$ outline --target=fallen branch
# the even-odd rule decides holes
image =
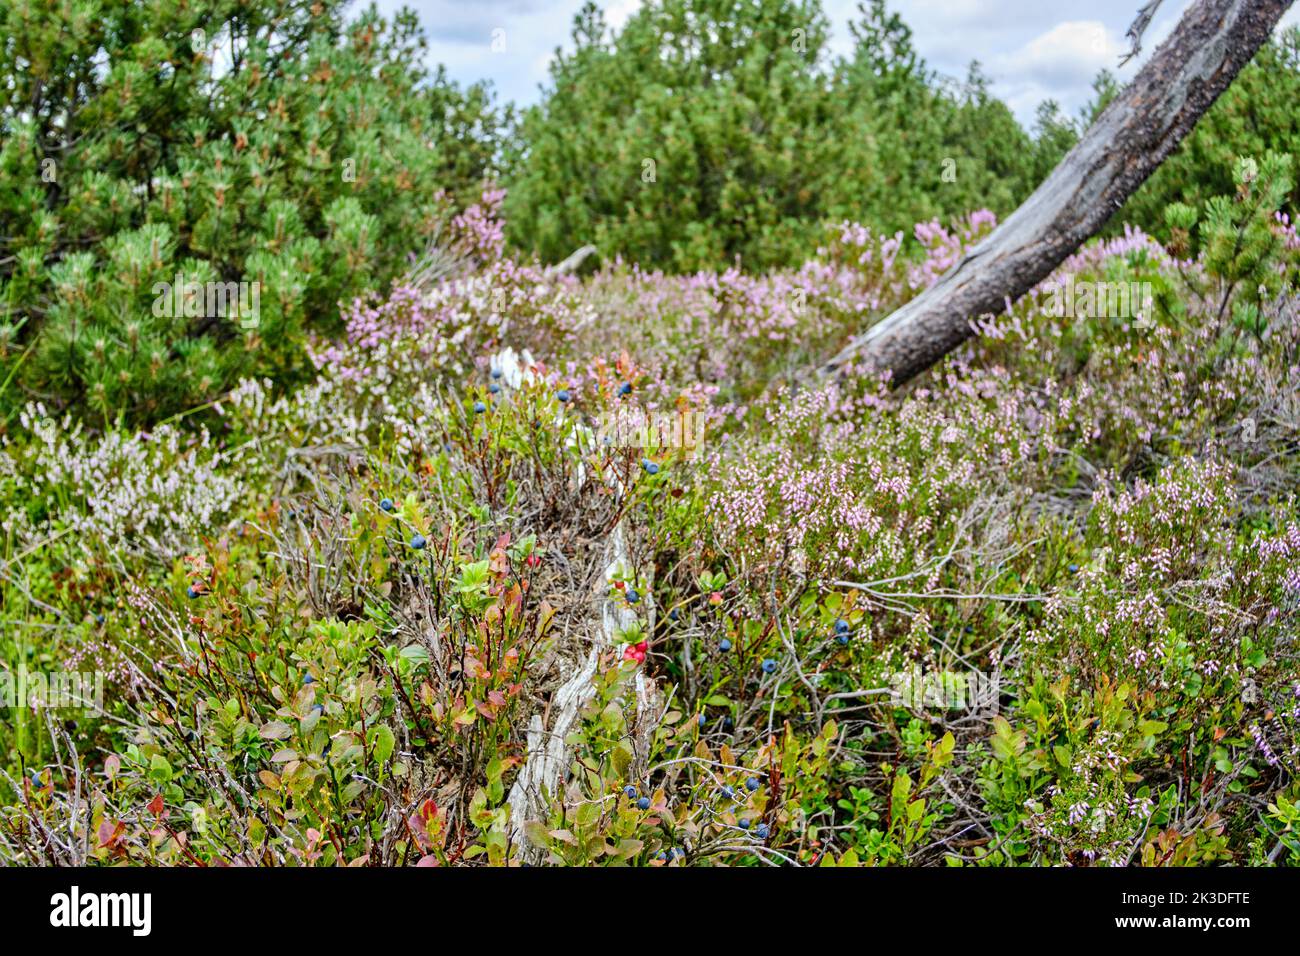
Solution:
[[[1163,0],[1152,0],[1140,8],[1126,35],[1131,42],[1130,51],[1119,61],[1121,67],[1140,54],[1141,50],[1141,40],[1155,13],[1161,4]]]
[[[574,272],[581,267],[582,263],[589,257],[598,251],[594,245],[587,244],[577,249],[565,259],[551,268],[552,273],[561,275]]]
[[[520,846],[521,857],[534,863],[545,856],[540,849],[528,843],[524,835],[524,823],[545,818],[549,800],[561,798],[571,755],[567,737],[578,728],[583,710],[596,693],[594,681],[601,653],[617,645],[620,633],[637,624],[637,616],[626,604],[608,595],[609,583],[616,569],[631,567],[624,522],[619,520],[605,545],[600,627],[590,648],[573,673],[555,693],[551,703],[549,727],[540,713],[531,716],[526,737],[526,759],[509,792],[510,818],[513,838]],[[638,715],[634,732],[634,748],[643,764],[649,746],[647,735],[657,724],[649,714],[657,699],[657,691],[650,680],[639,672],[635,682]]]
[[[886,376],[897,386],[925,370],[974,334],[972,319],[1000,312],[1006,304],[1029,291],[1099,229],[1181,141],[1268,38],[1292,0],[1197,0],[1138,75],[1107,107],[1059,165],[1019,208],[928,290],[856,337],[822,369],[823,374],[853,373]]]

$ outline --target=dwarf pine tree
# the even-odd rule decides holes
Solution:
[[[649,265],[684,270],[715,266],[738,257],[751,268],[788,264],[814,252],[826,220],[852,219],[892,230],[932,217],[957,215],[984,206],[1007,213],[1035,186],[1034,144],[1005,105],[993,97],[977,63],[963,82],[942,82],[915,53],[907,25],[880,0],[863,5],[852,57],[829,62],[826,19],[817,0],[769,2],[718,0],[649,0],[614,37],[592,3],[576,19],[571,53],[557,51],[545,100],[527,114],[521,130],[527,151],[505,204],[511,239],[555,262],[586,242]]]
[[[1035,145],[1003,103],[991,95],[988,80],[977,63],[972,63],[964,81],[945,80],[930,70],[913,46],[911,29],[880,0],[860,5],[860,17],[849,25],[856,42],[852,56],[837,64],[831,94],[836,134],[829,137],[835,160],[827,163],[819,190],[827,218],[863,221],[890,232],[936,217],[946,218],[986,206],[1001,215],[1011,211],[1036,184]]]
[[[598,9],[590,3],[575,20],[573,53],[556,52],[547,99],[524,118],[523,135],[529,151],[504,207],[513,240],[553,261],[591,240],[606,255],[623,253],[645,264],[687,270],[740,257],[754,267],[788,259],[804,244],[808,220],[816,218],[815,182],[825,130],[826,98],[818,69],[828,26],[815,0],[767,2],[720,0],[655,0],[642,6],[612,40]]]
[[[338,0],[290,5],[258,0],[101,4],[88,0],[50,4],[18,0],[0,7],[0,70],[10,81],[0,88],[0,375],[5,409],[37,396],[54,407],[82,403],[105,417],[151,420],[211,400],[239,374],[271,373],[290,381],[302,367],[303,333],[338,323],[338,301],[391,280],[451,206],[464,202],[495,169],[509,118],[482,88],[462,90],[421,66],[425,45],[413,13],[386,22],[372,9],[348,24]],[[211,307],[212,291],[246,294],[256,282],[256,316]],[[188,291],[207,290],[201,304],[193,294],[167,297],[178,278]]]

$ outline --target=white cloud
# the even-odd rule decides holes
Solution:
[[[1013,51],[993,57],[988,67],[996,91],[1023,122],[1027,121],[1042,100],[1053,99],[1063,103],[1072,114],[1085,102],[1093,80],[1102,69],[1115,70],[1117,62],[1129,47],[1117,33],[1098,20],[1062,22]]]
[[[1113,65],[1126,49],[1124,45],[1100,20],[1068,21],[1059,24],[1013,53],[993,60],[999,70],[1050,86],[1083,86],[1100,70]]]

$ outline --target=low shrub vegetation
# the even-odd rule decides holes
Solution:
[[[617,260],[577,278],[506,248],[500,189],[487,188],[444,223],[444,266],[400,273],[388,291],[360,288],[346,296],[339,323],[306,340],[315,371],[293,388],[247,374],[200,406],[143,429],[85,419],[46,400],[25,402],[0,452],[4,674],[97,673],[103,686],[95,707],[53,698],[15,706],[0,730],[0,856],[6,863],[342,866],[558,865],[1300,865],[1300,677],[1295,642],[1300,630],[1300,329],[1294,299],[1300,241],[1283,208],[1295,182],[1291,156],[1264,152],[1234,161],[1227,194],[1168,208],[1164,225],[1092,242],[923,379],[900,391],[863,375],[825,381],[807,372],[851,334],[923,290],[997,222],[992,211],[920,223],[901,236],[847,220],[823,229],[815,253],[798,267],[666,274]],[[1050,314],[1064,284],[1093,291],[1121,284],[1144,290],[1122,314]]]

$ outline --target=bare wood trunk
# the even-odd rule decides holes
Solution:
[[[1003,310],[1005,303],[1029,291],[1102,226],[1181,141],[1268,38],[1292,0],[1197,0],[1131,84],[1113,100],[1059,165],[1019,208],[929,289],[851,341],[822,371],[827,374],[889,375],[896,386],[922,372],[974,334],[970,320]]]

